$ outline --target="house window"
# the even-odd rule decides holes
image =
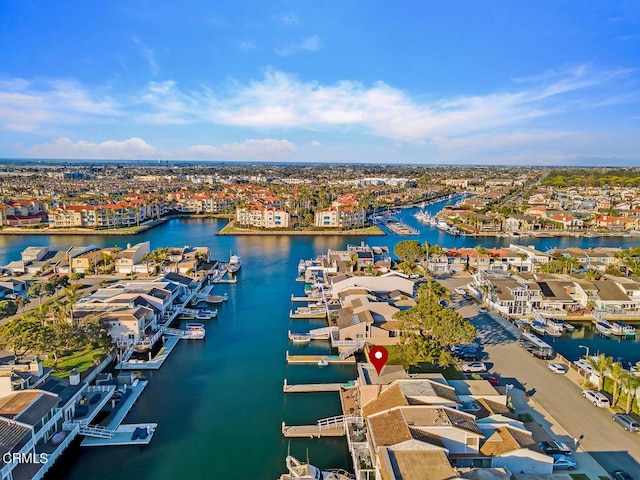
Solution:
[[[472,447],[477,448],[478,446],[478,438],[476,437],[467,437],[466,440],[466,444],[468,447]]]

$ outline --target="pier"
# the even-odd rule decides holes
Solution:
[[[180,340],[181,337],[177,336],[167,336],[164,345],[153,359],[149,361],[147,360],[130,360],[118,364],[116,368],[123,370],[157,369],[159,369]]]
[[[348,358],[341,358],[340,356],[328,355],[290,355],[288,351],[286,353],[286,358],[288,363],[297,364],[317,364],[323,361],[329,364],[355,364],[356,362],[355,358],[352,356]]]
[[[129,395],[118,403],[116,409],[112,410],[112,419],[104,426],[81,425],[79,433],[87,437],[81,442],[81,446],[105,446],[147,444],[150,442],[154,432],[157,427],[157,423],[134,424],[120,425],[144,390],[149,381],[143,381],[135,380],[125,391],[130,391]],[[145,430],[146,434],[144,438],[139,438],[132,439],[132,435],[136,428]]]
[[[320,309],[308,309],[305,307],[300,307],[294,311],[290,310],[289,315],[290,319],[321,319],[326,318],[327,312],[324,308]]]
[[[305,384],[289,385],[285,378],[283,386],[283,393],[315,393],[336,392],[340,392],[341,388],[346,384],[338,383],[310,384]]]
[[[343,426],[327,428],[321,428],[317,425],[288,426],[283,423],[282,426],[282,433],[285,438],[310,438],[333,437],[340,437],[345,436],[345,431]]]

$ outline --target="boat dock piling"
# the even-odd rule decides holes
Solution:
[[[289,385],[285,378],[283,386],[283,393],[312,393],[335,392],[339,392],[343,384],[341,383],[312,384],[305,384]]]

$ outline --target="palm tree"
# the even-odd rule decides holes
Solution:
[[[74,310],[75,304],[82,296],[78,289],[71,288],[67,288],[65,291],[66,300],[71,323],[72,325],[74,322]]]
[[[610,372],[610,376],[614,383],[612,395],[613,396],[612,401],[612,406],[615,406],[617,402],[621,381],[622,383],[622,378],[625,372],[620,362],[615,362],[611,367]]]
[[[595,371],[599,376],[598,386],[598,390],[602,390],[603,385],[604,381],[605,372],[610,369],[613,363],[613,357],[608,357],[603,353],[594,358],[588,358],[589,363],[591,364]]]
[[[627,372],[624,372],[621,379],[622,388],[626,391],[626,398],[625,413],[629,414],[632,408],[632,403],[635,397],[637,389],[640,387],[640,377],[637,377]]]

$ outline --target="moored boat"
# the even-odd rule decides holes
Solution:
[[[605,321],[598,321],[595,326],[596,326],[596,330],[601,334],[605,336],[610,336],[613,332],[612,326],[607,322]]]
[[[293,333],[290,330],[288,333],[288,338],[295,344],[305,344],[310,343],[311,339],[311,337],[309,334],[305,334]]]
[[[209,320],[217,317],[217,310],[201,309],[199,309],[195,316],[195,319],[200,320]]]
[[[635,337],[636,333],[636,328],[622,321],[614,321],[612,327],[616,330],[614,334],[627,337]]]
[[[329,365],[328,359],[325,357],[324,357],[319,360],[318,361],[317,363],[319,367],[324,367]]]
[[[541,321],[535,320],[531,322],[531,329],[536,332],[543,335],[546,333],[546,323],[545,323]]]
[[[286,458],[286,465],[288,473],[280,476],[279,480],[349,480],[354,479],[352,475],[345,471],[340,469],[332,471],[322,471],[308,462],[304,463],[289,454]]]
[[[185,337],[191,339],[205,339],[205,329],[204,324],[200,323],[186,323]]]
[[[227,270],[231,273],[235,273],[240,270],[241,266],[240,256],[236,255],[231,255],[229,261],[227,265]]]

